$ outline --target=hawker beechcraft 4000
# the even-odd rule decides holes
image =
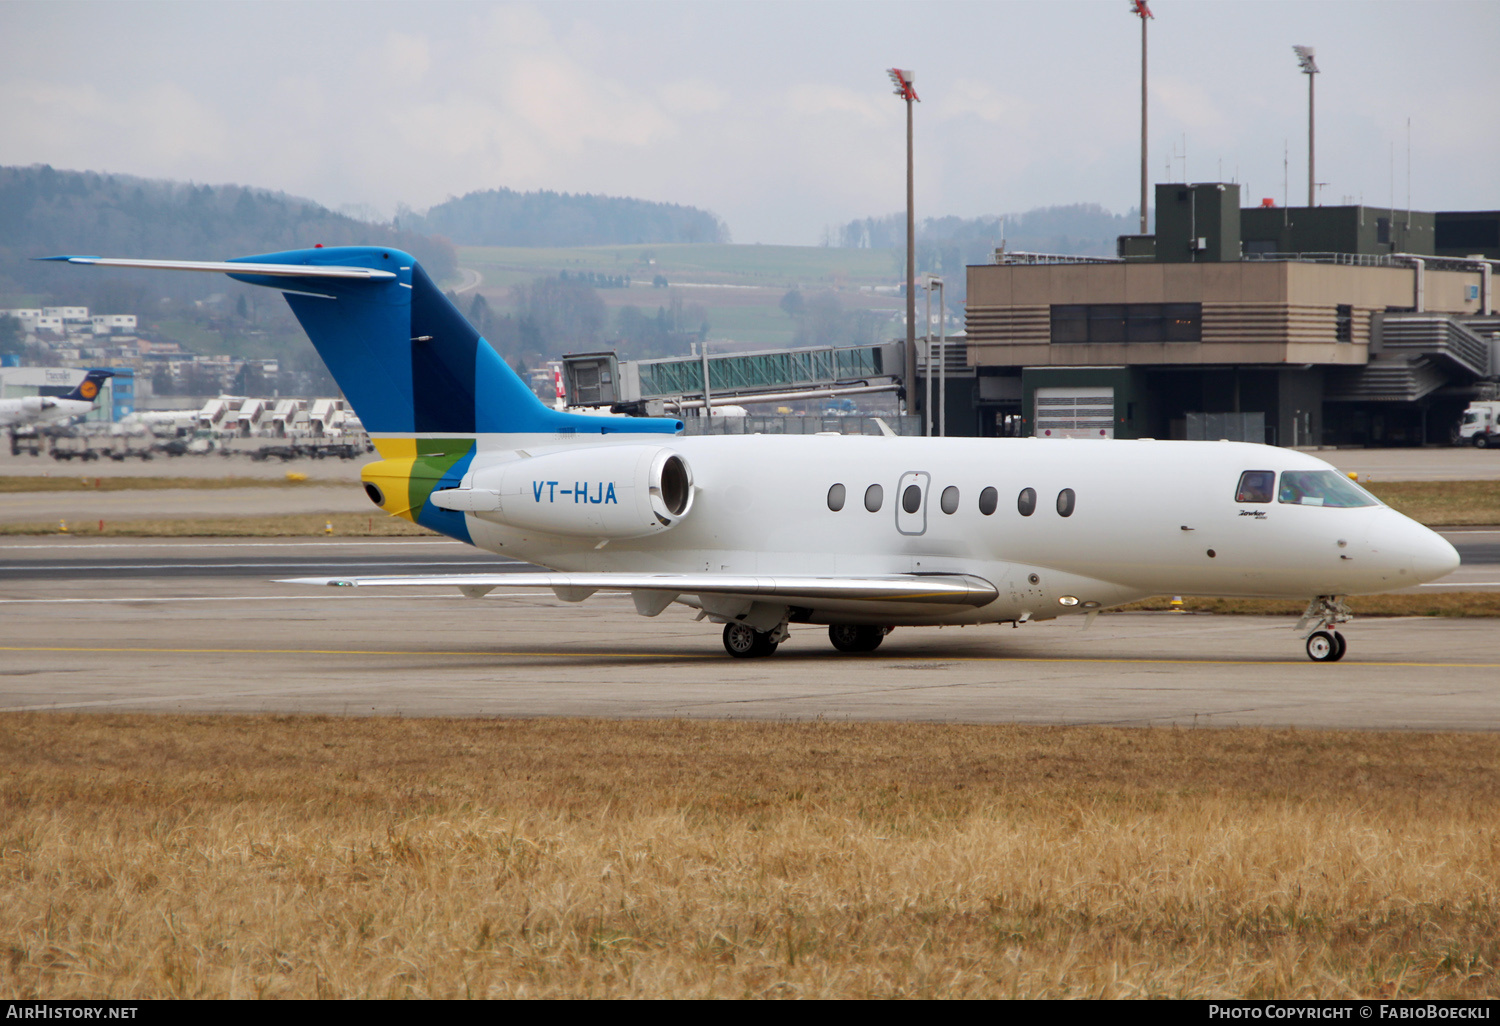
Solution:
[[[464,318],[410,255],[394,249],[347,247],[298,250],[215,263],[55,257],[71,263],[224,272],[238,281],[280,289],[384,457],[363,469],[364,490],[381,509],[480,548],[548,568],[549,572],[305,580],[362,587],[449,584],[476,598],[499,586],[549,588],[564,601],[581,601],[598,591],[628,591],[640,615],[656,616],[676,602],[723,626],[723,645],[733,657],[767,656],[788,638],[789,624],[823,624],[840,652],[869,652],[895,627],[1024,623],[1078,616],[1159,594],[1308,599],[1300,628],[1311,659],[1332,662],[1344,656],[1345,596],[1414,586],[1449,574],[1460,559],[1445,539],[1389,508],[1328,464],[1308,454],[1253,443],[805,436],[684,436],[676,419],[588,417],[545,407]]]

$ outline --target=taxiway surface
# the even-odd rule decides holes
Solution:
[[[0,710],[27,710],[542,716],[812,718],[1357,728],[1500,729],[1500,633],[1493,620],[1369,619],[1349,625],[1350,655],[1339,665],[1308,662],[1289,619],[1160,613],[1104,614],[1086,631],[1078,619],[1012,627],[898,630],[871,656],[839,655],[821,628],[803,627],[770,659],[733,661],[722,652],[718,629],[676,606],[654,619],[640,618],[625,595],[599,594],[581,606],[560,602],[548,592],[498,589],[482,601],[463,599],[448,588],[355,591],[274,583],[288,576],[526,568],[444,540],[340,541],[62,540],[15,538],[0,544]],[[1500,586],[1500,532],[1453,540],[1475,561],[1458,572],[1482,574]]]

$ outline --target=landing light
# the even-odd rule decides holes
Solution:
[[[1079,598],[1072,596],[1061,596],[1058,600],[1061,605],[1071,607],[1079,604]]]

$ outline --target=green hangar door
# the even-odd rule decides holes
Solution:
[[[1035,390],[1035,434],[1039,437],[1062,438],[1114,438],[1114,389],[1110,387],[1088,386],[1065,387],[1040,387]]]

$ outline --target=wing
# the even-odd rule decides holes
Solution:
[[[563,601],[579,602],[598,591],[650,592],[658,612],[680,595],[737,597],[752,601],[773,601],[790,605],[823,605],[829,603],[890,603],[921,606],[984,606],[997,597],[996,587],[981,578],[962,574],[900,575],[861,577],[761,576],[703,573],[673,574],[610,572],[602,573],[505,573],[371,577],[325,577],[288,579],[278,582],[349,587],[457,586],[468,597],[479,598],[496,587],[549,588]]]

